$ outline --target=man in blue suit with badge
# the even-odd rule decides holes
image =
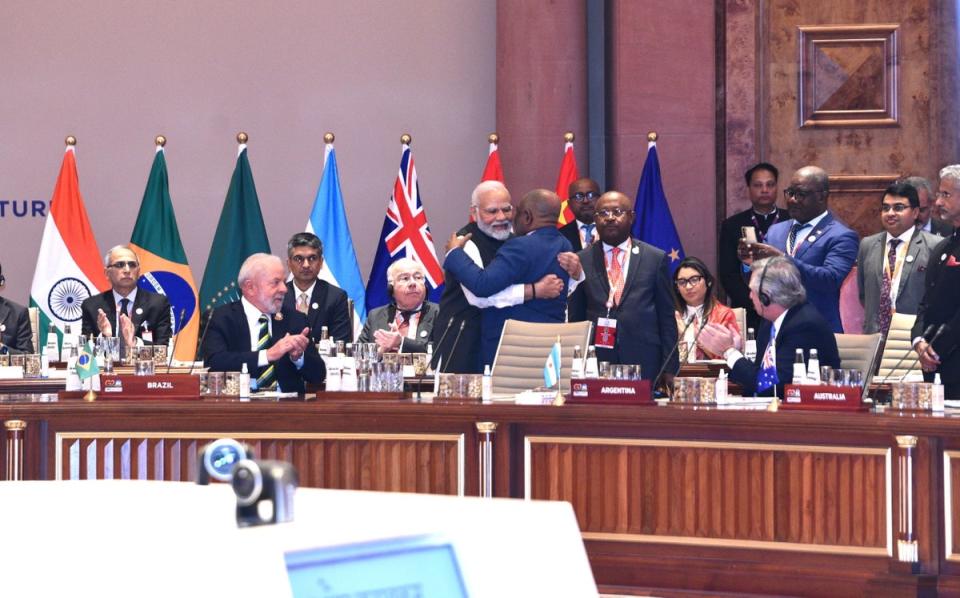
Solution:
[[[767,233],[766,243],[749,244],[741,239],[741,258],[744,262],[783,255],[788,256],[800,272],[808,300],[821,314],[835,333],[843,333],[839,307],[840,287],[856,262],[859,246],[858,235],[834,217],[827,208],[829,189],[828,174],[817,166],[807,166],[796,171],[784,193],[790,220],[773,225]]]
[[[515,236],[501,246],[493,260],[485,268],[481,268],[461,249],[471,235],[457,236],[455,232],[449,240],[444,268],[453,273],[465,288],[478,297],[488,297],[514,284],[532,284],[549,274],[554,274],[563,281],[564,288],[560,295],[549,299],[535,297],[520,304],[502,308],[488,307],[482,311],[481,355],[483,364],[492,366],[505,320],[511,319],[533,322],[564,323],[566,313],[566,300],[569,275],[561,266],[557,258],[560,253],[572,251],[571,243],[558,231],[556,225],[560,210],[560,199],[554,192],[544,189],[536,189],[526,194],[517,205],[514,227]]]

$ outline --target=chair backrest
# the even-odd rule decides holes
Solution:
[[[899,381],[908,374],[921,375],[919,364],[915,362],[917,355],[913,354],[911,332],[916,319],[916,315],[895,313],[892,318],[890,327],[880,360],[879,368],[873,381],[880,383]]]
[[[568,391],[574,348],[578,344],[585,354],[588,343],[588,335],[591,328],[591,322],[559,323],[555,324],[526,322],[509,319],[505,322],[492,371],[493,381],[493,392],[499,394],[517,393],[544,385],[543,371],[549,352],[559,336],[561,341],[561,387],[564,392]]]
[[[746,309],[741,307],[732,308],[734,313],[737,324],[739,328],[739,332],[742,338],[746,339],[747,326]]]
[[[31,328],[34,351],[38,353],[43,353],[42,347],[39,346],[39,311],[38,307],[28,307],[28,316]]]
[[[878,333],[872,334],[835,334],[842,369],[857,369],[861,371],[864,389],[870,383],[879,350],[882,335]]]

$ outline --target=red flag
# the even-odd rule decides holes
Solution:
[[[498,144],[491,142],[490,144],[488,158],[480,181],[494,180],[503,183],[504,179],[503,172],[498,149]]]
[[[579,178],[574,152],[573,141],[565,142],[563,159],[558,177],[556,188],[556,193],[561,199],[561,209],[557,225],[559,229],[576,218],[568,205],[569,185]]]

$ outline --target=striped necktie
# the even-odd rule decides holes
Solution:
[[[275,388],[276,384],[274,365],[269,363],[261,372],[257,378],[257,390],[271,390]],[[267,349],[270,344],[269,319],[266,314],[262,314],[258,320],[259,324],[258,340],[256,348],[257,352]]]

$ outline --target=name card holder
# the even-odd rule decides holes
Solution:
[[[97,396],[97,401],[110,400],[200,400],[200,381],[198,376],[187,374],[160,374],[149,376],[144,376],[108,374],[101,374],[101,390]]]
[[[571,379],[571,390],[566,403],[579,404],[608,404],[631,405],[657,405],[652,396],[650,380],[593,379]]]
[[[867,411],[870,407],[862,402],[862,389],[858,387],[819,385],[786,385],[780,407],[784,409],[841,411]]]

